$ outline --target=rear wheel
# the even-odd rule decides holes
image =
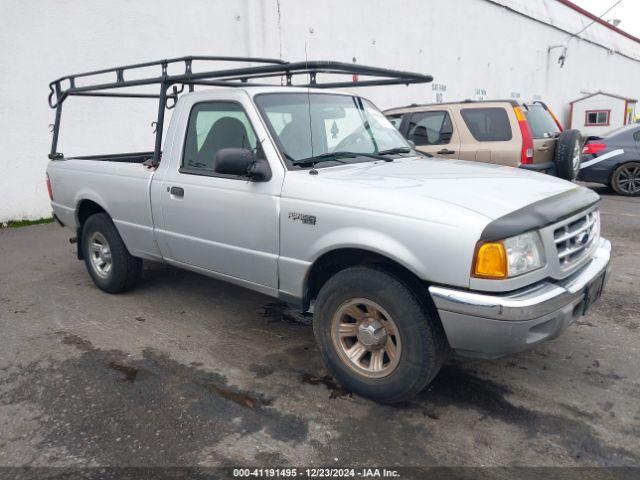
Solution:
[[[628,162],[617,167],[612,175],[611,184],[612,189],[619,195],[630,196],[640,196],[640,162]]]
[[[405,283],[381,269],[361,266],[346,269],[331,277],[322,288],[316,301],[314,316],[314,333],[325,364],[332,375],[350,391],[383,403],[392,403],[408,400],[422,390],[437,374],[446,356],[446,341],[443,330],[436,317],[428,312]]]
[[[583,139],[579,130],[567,130],[563,132],[558,136],[555,148],[554,156],[554,160],[558,177],[571,181],[577,177],[580,169],[581,156],[581,152],[583,144]]]
[[[101,289],[109,293],[119,293],[132,288],[142,275],[142,260],[130,254],[111,219],[106,213],[99,213],[91,216],[86,220],[82,230],[82,249],[87,269],[95,284]]]

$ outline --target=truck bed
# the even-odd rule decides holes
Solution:
[[[148,258],[156,253],[149,193],[154,171],[141,163],[153,157],[152,152],[118,154],[71,157],[50,161],[47,170],[53,193],[52,205],[55,214],[63,223],[73,229],[77,227],[77,213],[85,202],[94,203],[106,211],[113,221],[131,253],[137,256]]]

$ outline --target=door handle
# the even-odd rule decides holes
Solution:
[[[184,189],[181,187],[173,186],[169,188],[168,189],[171,195],[179,197],[183,197],[184,195]]]
[[[547,145],[543,146],[539,148],[538,147],[538,151],[544,152],[549,150],[549,146],[545,146]]]
[[[447,155],[455,154],[455,151],[447,149],[443,149],[436,152],[438,153],[436,154]]]

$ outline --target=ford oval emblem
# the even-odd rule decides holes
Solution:
[[[584,245],[588,242],[590,237],[589,232],[585,232],[580,235],[576,237],[576,243],[579,245]]]

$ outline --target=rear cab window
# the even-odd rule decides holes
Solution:
[[[553,137],[560,133],[560,129],[554,120],[550,112],[545,109],[542,105],[535,104],[533,105],[523,105],[524,114],[531,129],[533,137],[537,139]]]
[[[474,107],[472,108],[463,108],[460,112],[463,119],[472,136],[478,141],[482,142],[505,141],[510,141],[512,138],[512,133],[510,121],[507,113],[505,109],[501,107]]]

